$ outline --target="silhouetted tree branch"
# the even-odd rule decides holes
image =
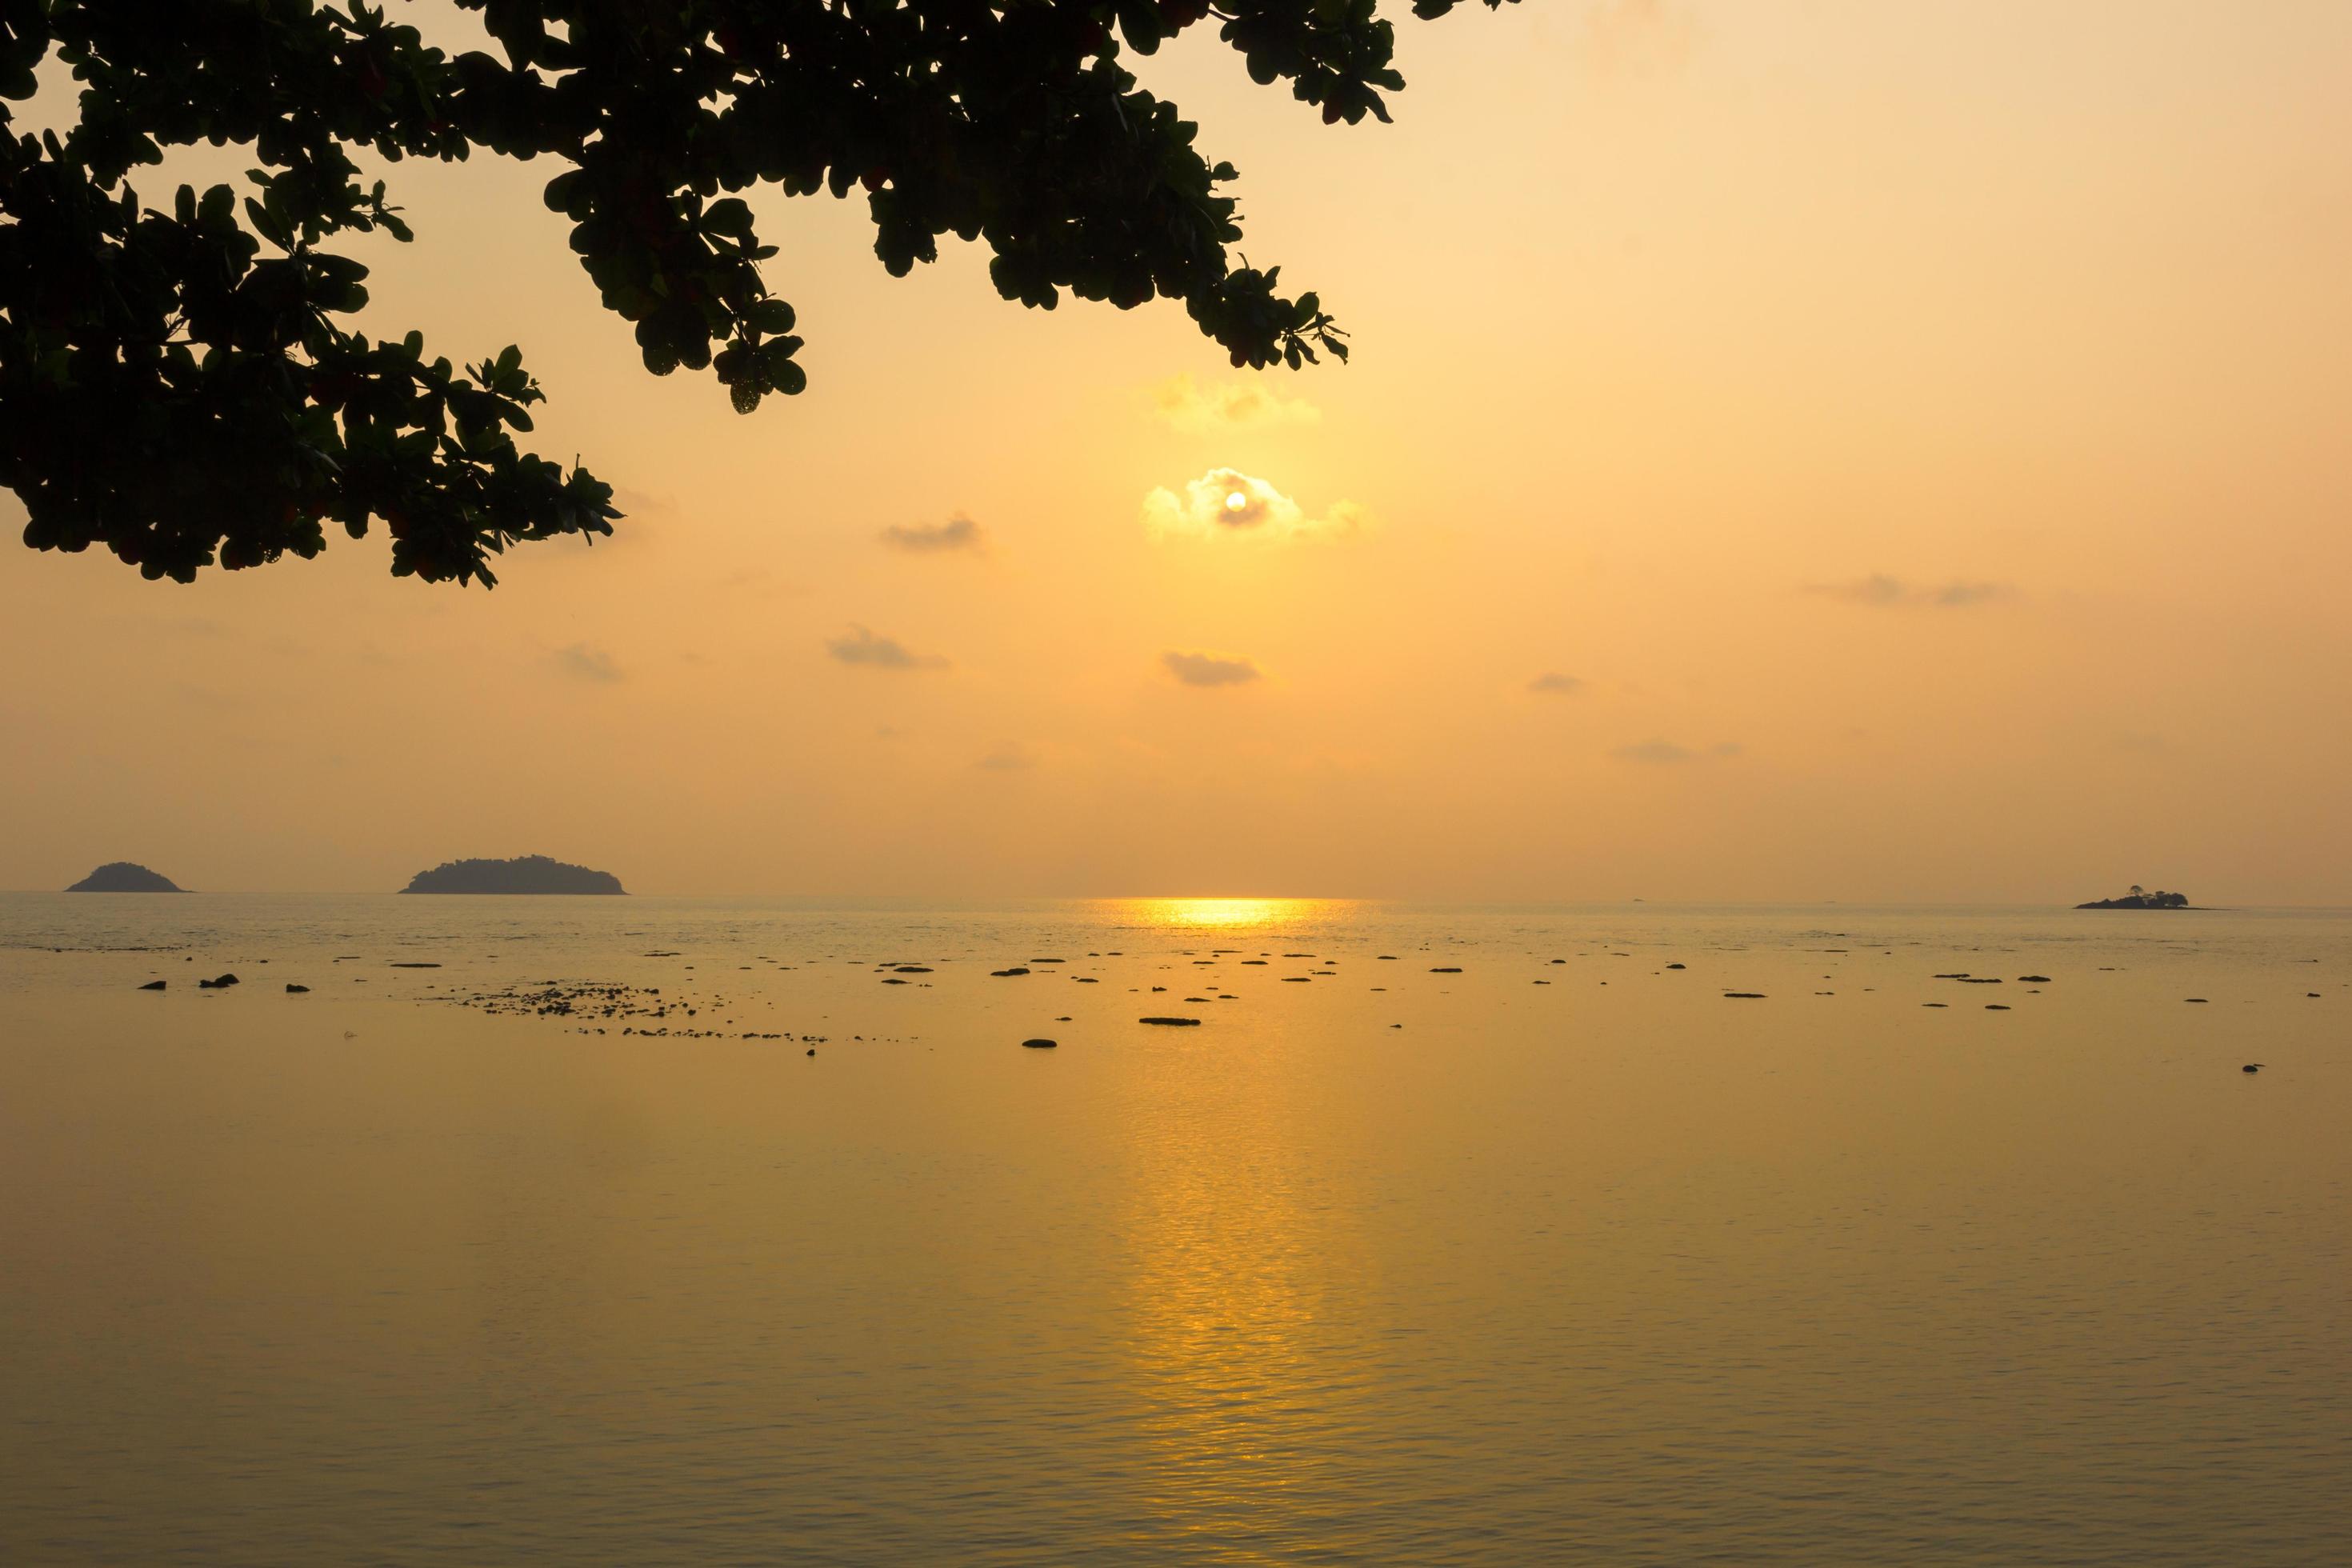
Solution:
[[[1142,90],[1118,61],[1210,19],[1261,85],[1284,80],[1328,122],[1388,117],[1381,92],[1402,87],[1374,0],[462,0],[502,52],[449,55],[357,0],[0,0],[0,100],[27,100],[52,53],[80,83],[79,121],[64,134],[21,135],[0,101],[0,474],[28,509],[27,544],[75,552],[100,542],[152,579],[317,554],[331,521],[357,539],[380,517],[393,538],[394,574],[493,584],[488,557],[521,542],[612,531],[612,489],[588,473],[518,449],[541,393],[513,346],[458,373],[416,334],[373,340],[345,324],[366,306],[365,267],[322,247],[344,231],[411,234],[352,157],[466,159],[475,149],[562,163],[544,191],[606,306],[632,323],[648,370],[712,370],[740,412],[804,387],[793,307],[770,293],[760,265],[775,256],[736,192],[771,183],[793,195],[866,193],[879,257],[894,276],[937,258],[940,235],[985,242],[1003,297],[1051,310],[1064,291],[1129,309],[1157,296],[1178,300],[1240,367],[1347,357],[1345,337],[1313,293],[1278,293],[1278,270],[1228,263],[1239,235],[1230,164],[1206,161],[1175,106]],[[197,142],[252,149],[249,193],[182,186],[160,209],[143,205],[130,174]],[[1454,0],[1417,0],[1416,16],[1443,16]]]

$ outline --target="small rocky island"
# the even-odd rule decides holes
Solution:
[[[2082,903],[2074,907],[2080,910],[2183,910],[2199,908],[2189,903],[2186,895],[2160,890],[2147,891],[2135,884],[2124,897]]]
[[[476,858],[453,861],[417,874],[402,892],[408,894],[578,894],[621,895],[626,892],[615,877],[609,873],[558,861],[545,856],[534,855],[507,859]]]
[[[141,865],[128,862],[114,862],[100,866],[88,876],[67,889],[66,892],[130,892],[176,893],[184,891],[168,879]]]

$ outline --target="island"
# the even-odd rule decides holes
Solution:
[[[113,862],[100,866],[87,877],[64,890],[74,893],[110,892],[175,893],[185,891],[168,879],[142,866],[129,862]]]
[[[417,874],[402,892],[408,894],[572,894],[623,895],[626,891],[613,874],[558,861],[540,854],[508,859],[474,858],[453,861]]]
[[[2079,910],[2184,910],[2200,908],[2189,904],[2186,895],[2160,890],[2147,891],[2135,884],[2124,897],[2082,903],[2074,907]]]

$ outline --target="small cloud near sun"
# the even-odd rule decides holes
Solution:
[[[1743,748],[1738,742],[1724,742],[1700,751],[1662,739],[1654,739],[1618,748],[1613,754],[1622,760],[1651,765],[1677,765],[1692,763],[1712,758],[1728,758],[1739,755]]]
[[[944,522],[936,524],[891,524],[880,530],[879,538],[886,547],[905,552],[931,554],[955,552],[985,553],[989,546],[985,531],[972,519],[959,512]]]
[[[1565,696],[1579,691],[1585,684],[1580,679],[1558,672],[1549,671],[1538,676],[1528,683],[1528,691],[1539,694]]]
[[[1913,584],[1882,573],[1840,583],[1806,584],[1804,592],[1853,605],[1876,607],[1962,608],[2013,597],[2015,590],[2008,584],[1991,582],[1955,580],[1937,585]]]
[[[1158,416],[1177,429],[1192,433],[1211,433],[1228,429],[1282,425],[1309,425],[1320,422],[1320,410],[1302,398],[1286,398],[1272,387],[1256,381],[1225,381],[1202,384],[1186,373],[1158,384],[1151,389]]]
[[[920,655],[911,652],[893,637],[878,636],[863,626],[854,626],[849,633],[828,640],[825,646],[829,656],[843,664],[887,670],[934,670],[947,668],[947,659],[936,655]]]
[[[576,678],[600,683],[618,682],[625,677],[609,652],[584,643],[576,643],[556,650],[552,657],[560,668]]]
[[[1299,504],[1265,481],[1230,468],[1221,468],[1186,483],[1181,495],[1164,488],[1153,489],[1144,500],[1141,516],[1151,537],[1251,538],[1276,542],[1350,534],[1364,526],[1364,510],[1350,501],[1334,502],[1324,518],[1309,517]]]
[[[1187,686],[1209,688],[1244,684],[1260,679],[1261,673],[1253,662],[1245,658],[1215,656],[1207,654],[1171,651],[1163,654],[1161,662],[1175,679]]]

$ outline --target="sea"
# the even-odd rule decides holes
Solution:
[[[1845,907],[1448,907],[1321,900],[1168,899],[971,905],[500,897],[0,895],[0,1563],[2323,1563],[2352,1561],[2352,911]]]

